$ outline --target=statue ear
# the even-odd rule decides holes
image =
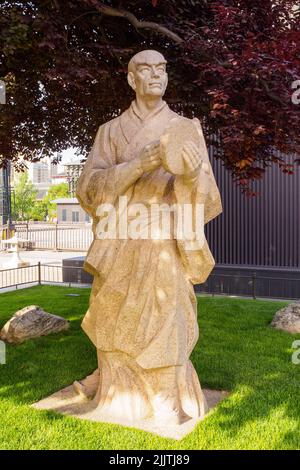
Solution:
[[[128,83],[130,86],[134,91],[136,90],[136,86],[134,74],[133,72],[129,72],[127,76]]]

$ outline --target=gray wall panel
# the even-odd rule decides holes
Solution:
[[[240,189],[236,186],[231,175],[223,166],[221,161],[212,158],[213,151],[211,147],[209,150],[215,175],[221,194],[223,205],[223,214],[209,224],[206,230],[208,241],[217,263],[221,265],[239,265],[300,268],[300,172],[298,167],[294,175],[284,175],[276,165],[268,169],[263,181],[256,181],[253,185],[253,190],[259,192],[258,196],[250,198],[241,193]]]

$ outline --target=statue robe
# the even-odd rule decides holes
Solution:
[[[210,165],[204,140],[199,153],[206,164],[192,190],[187,188],[180,176],[173,176],[161,167],[136,179],[132,162],[145,145],[159,139],[170,120],[178,115],[171,110],[165,102],[143,120],[139,114],[135,102],[118,117],[100,127],[92,149],[78,183],[77,196],[82,206],[93,218],[93,229],[95,238],[87,254],[84,268],[95,276],[89,307],[81,326],[98,350],[108,352],[123,352],[130,356],[142,369],[152,369],[186,364],[198,338],[197,310],[193,284],[204,282],[215,264],[206,242],[203,247],[191,249],[191,245],[174,237],[168,240],[134,239],[117,239],[107,240],[97,239],[96,232],[98,222],[97,207],[104,203],[112,204],[117,208],[119,196],[127,196],[130,205],[134,203],[142,203],[147,206],[153,203],[192,203],[194,208],[198,202],[205,205],[205,223],[217,216],[221,211],[220,197]],[[195,120],[201,131],[200,122]]]

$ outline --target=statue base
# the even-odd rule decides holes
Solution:
[[[73,384],[32,405],[33,409],[53,411],[58,413],[86,420],[120,425],[137,429],[156,434],[162,437],[179,440],[191,433],[196,426],[202,419],[193,418],[179,425],[160,425],[152,419],[147,419],[136,421],[132,421],[125,419],[108,416],[96,409],[92,401],[85,398],[77,393]],[[215,407],[218,403],[229,395],[229,392],[205,389],[203,391],[206,399],[209,411]]]

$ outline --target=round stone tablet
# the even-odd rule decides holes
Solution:
[[[198,127],[194,121],[183,117],[177,117],[172,119],[166,127],[160,139],[160,149],[163,165],[166,170],[175,175],[183,175],[185,171],[184,165],[184,161],[182,153],[183,148],[187,141],[193,141],[200,150],[201,146],[201,136]]]

